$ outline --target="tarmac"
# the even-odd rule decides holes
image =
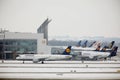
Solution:
[[[20,80],[20,79],[24,80],[28,79],[33,80],[54,80],[69,80],[67,79],[74,80],[106,80],[120,80],[120,61],[45,61],[45,63],[44,64],[38,63],[34,63],[31,61],[24,61],[24,64],[23,61],[11,60],[5,60],[3,64],[1,60],[0,61],[0,79],[8,80],[9,79],[15,79]]]

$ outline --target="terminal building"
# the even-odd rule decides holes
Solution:
[[[48,38],[48,34],[46,33],[47,31],[48,23],[51,21],[47,19],[49,18],[47,18],[39,28],[38,27],[37,33],[27,33],[15,32],[11,32],[3,30],[1,30],[0,35],[0,59],[15,59],[16,57],[16,55],[21,54],[50,54],[51,50],[51,49],[47,44]]]

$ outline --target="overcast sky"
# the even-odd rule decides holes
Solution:
[[[114,37],[119,37],[120,39],[120,0],[0,0],[0,28],[6,29],[13,32],[31,32],[36,33],[37,31],[37,29],[47,17],[51,19],[52,19],[48,27],[49,31],[49,36],[71,36],[75,37],[75,36],[79,37],[86,36],[91,36],[91,37],[95,36]]]

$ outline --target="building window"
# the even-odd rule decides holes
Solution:
[[[27,53],[29,54],[30,53],[34,54],[32,53],[37,53],[37,40],[35,39],[6,39],[5,42],[5,44],[3,44],[3,42],[3,40],[0,40],[0,53],[2,53],[4,51],[5,55],[6,53],[6,60],[8,57],[8,59],[12,58],[11,55],[13,54],[9,54],[13,52],[14,52],[22,54],[24,53],[28,54]],[[4,46],[4,50],[3,49],[3,45],[5,45]]]

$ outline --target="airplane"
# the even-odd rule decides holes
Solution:
[[[74,51],[93,51],[97,49],[99,46],[100,50],[104,48],[100,48],[101,44],[102,43],[98,41],[94,41],[94,43],[93,41],[89,47],[83,47],[76,45],[78,46],[73,46],[72,49]],[[106,46],[103,47],[106,48],[107,51],[111,50],[115,42],[116,41],[113,41]],[[80,45],[81,42],[82,41],[78,42],[80,46],[81,44]],[[84,44],[86,45],[87,40]]]
[[[97,41],[93,41],[89,46],[89,47],[82,47],[80,46],[86,45],[87,46],[87,42],[89,41],[84,41],[84,43],[81,43],[81,40],[79,41],[77,46],[72,46],[71,51],[73,52],[77,52],[77,53],[83,51],[93,51],[94,52],[95,51],[108,52],[111,50],[115,42],[116,41],[113,41],[107,45],[105,45],[102,49],[101,46],[101,42]],[[53,54],[61,54],[62,52],[66,47],[67,46],[54,46],[54,48],[53,46],[51,50]],[[76,53],[75,53],[72,55],[76,55]]]
[[[95,41],[90,44],[88,48],[87,45],[87,41],[88,43],[87,39],[86,41],[83,42],[85,43],[80,43],[83,41],[80,40],[76,46],[72,46],[71,50],[74,51],[92,51],[96,49],[96,46],[100,45],[100,42],[97,42]],[[67,46],[52,46],[52,47],[54,54],[58,54],[62,52],[61,51],[65,49]]]
[[[72,58],[72,55],[70,54],[71,52],[71,46],[68,46],[60,56],[60,54],[58,55],[59,54],[55,55],[49,54],[46,55],[42,54],[44,55],[40,54],[36,54],[30,57],[24,54],[22,55],[17,56],[16,59],[19,60],[31,60],[29,59],[33,60],[33,63],[36,63],[39,62],[40,60],[43,65],[44,61],[53,60],[53,61],[58,60],[67,60]]]
[[[80,44],[76,46],[72,46],[72,50],[75,51],[91,51],[96,50],[97,47],[101,45],[101,42],[95,41],[91,43],[89,47],[87,47],[87,41],[85,41],[84,46],[84,47],[80,45],[82,44]]]
[[[89,59],[96,60],[103,58],[106,59],[107,57],[111,57],[110,58],[117,55],[116,53],[117,53],[118,48],[119,47],[115,46],[112,48],[113,49],[106,52],[101,50],[102,51],[75,51],[73,52],[75,56],[75,53],[77,57],[78,55],[82,57],[81,58],[85,59]]]

